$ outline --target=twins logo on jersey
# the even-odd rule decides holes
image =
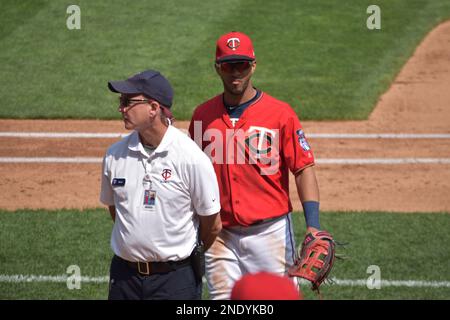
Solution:
[[[311,148],[308,143],[307,141],[304,133],[303,130],[300,129],[296,131],[297,137],[298,135],[298,140],[300,145],[304,151],[309,151]]]
[[[279,165],[279,129],[269,129],[264,127],[254,126],[250,126],[247,130],[241,129],[225,129],[224,132],[213,128],[209,128],[202,132],[202,121],[194,121],[194,139],[198,145],[203,145],[203,151],[211,160],[213,164],[256,164],[263,170],[262,175],[268,175],[277,173]]]
[[[249,150],[251,154],[255,155],[257,159],[262,157],[260,156],[268,156],[272,149],[273,142],[276,136],[276,132],[267,128],[254,126],[250,126],[247,132],[247,136],[245,140],[245,143]]]

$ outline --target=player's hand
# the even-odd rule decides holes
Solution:
[[[315,234],[315,233],[319,231],[319,229],[312,227],[307,227],[307,229],[306,234],[311,233]]]

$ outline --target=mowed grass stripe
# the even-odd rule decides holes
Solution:
[[[76,3],[81,9],[81,30],[66,29],[67,2],[60,0],[39,2],[40,6],[31,0],[22,0],[19,5],[11,0],[2,4],[3,16],[22,16],[18,21],[9,18],[5,33],[1,39],[0,93],[2,99],[1,118],[85,118],[118,119],[117,96],[109,92],[106,86],[108,80],[122,79],[138,71],[150,68],[159,69],[171,80],[175,90],[174,114],[179,119],[189,120],[196,105],[220,92],[222,85],[213,68],[215,41],[222,34],[231,30],[240,30],[249,34],[254,41],[258,64],[254,79],[255,85],[274,96],[291,104],[303,120],[314,119],[365,119],[381,94],[385,92],[400,69],[426,34],[438,23],[450,17],[450,3],[445,0],[427,1],[381,0],[376,3],[381,7],[382,30],[369,31],[366,26],[367,7],[373,3],[368,0],[333,1],[317,0],[288,0],[272,2],[233,0],[218,8],[215,2],[195,0],[179,1],[133,1],[125,4],[121,1],[80,0]]]
[[[379,266],[381,280],[399,281],[442,282],[447,282],[450,278],[450,249],[445,244],[450,242],[450,213],[393,214],[389,213],[366,212],[362,213],[325,212],[320,215],[322,228],[330,231],[338,241],[349,243],[346,247],[338,247],[338,252],[347,256],[346,260],[337,260],[330,276],[336,279],[354,281],[366,280],[370,275],[367,271],[369,265]],[[35,211],[22,210],[14,212],[0,211],[0,275],[64,275],[70,265],[79,265],[82,276],[102,277],[108,274],[110,260],[112,256],[109,242],[112,227],[112,223],[106,209],[87,210]],[[10,283],[0,282],[0,298],[45,298],[68,299],[74,298],[93,299],[105,299],[107,294],[107,283],[83,283],[81,290],[68,290],[65,283],[32,282],[28,283]],[[326,299],[450,299],[450,287],[408,287],[386,286],[379,290],[370,290],[363,285],[355,286],[327,285],[321,290]],[[294,227],[297,244],[303,238],[305,228],[302,213],[294,213]],[[317,299],[306,284],[301,287],[307,299]]]
[[[217,5],[209,2],[192,0],[184,1],[182,5],[176,0],[160,1],[135,1],[125,4],[121,1],[81,0],[76,3],[81,8],[81,30],[68,30],[66,26],[66,15],[67,2],[60,0],[47,2],[47,7],[25,21],[3,40],[2,47],[10,49],[0,52],[0,57],[4,57],[6,62],[0,69],[3,75],[0,84],[9,87],[4,93],[11,101],[5,102],[5,106],[9,104],[9,111],[0,110],[0,117],[25,118],[95,118],[109,119],[119,118],[117,96],[107,90],[107,81],[124,79],[134,73],[147,69],[157,69],[170,79],[176,90],[175,103],[183,105],[185,95],[179,93],[186,90],[203,93],[211,87],[206,85],[186,88],[185,84],[192,83],[192,78],[205,79],[212,72],[210,63],[213,59],[215,36],[222,31],[218,25],[230,14],[239,8],[240,0],[230,0],[227,6],[217,10]],[[17,73],[27,72],[27,81],[15,81],[16,85],[11,85],[12,79],[16,79]],[[190,116],[193,105],[189,105],[190,109],[177,108],[177,117],[181,113]],[[200,60],[196,52],[200,49],[203,53]],[[13,95],[9,93],[13,86],[16,87]],[[28,110],[15,108],[27,105]],[[33,95],[33,99],[28,99],[29,95]]]

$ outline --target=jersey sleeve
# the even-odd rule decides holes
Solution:
[[[282,125],[281,136],[281,147],[282,155],[290,171],[294,174],[305,168],[314,164],[314,156],[311,148],[305,136],[303,129],[297,116],[293,109],[289,107],[285,113],[284,121]]]
[[[220,212],[220,200],[219,189],[216,175],[212,164],[206,155],[201,150],[197,150],[202,153],[195,162],[189,165],[189,188],[192,201],[195,211],[198,215],[205,216],[214,214]]]
[[[106,155],[103,160],[102,170],[101,175],[101,182],[100,201],[104,204],[108,206],[113,206],[114,204],[114,195],[111,184],[110,175],[107,163],[108,156]]]
[[[201,148],[202,148],[202,141],[203,133],[201,127],[202,129],[202,121],[198,119],[197,113],[196,109],[193,114],[190,122],[188,132],[189,130],[189,135],[194,142]]]

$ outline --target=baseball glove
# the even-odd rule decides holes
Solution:
[[[317,230],[307,234],[297,254],[297,258],[293,266],[288,271],[289,276],[294,277],[294,276],[303,278],[309,280],[312,284],[312,290],[317,290],[318,292],[319,287],[327,277],[332,268],[335,257],[335,243],[331,234],[326,231],[321,231]]]

